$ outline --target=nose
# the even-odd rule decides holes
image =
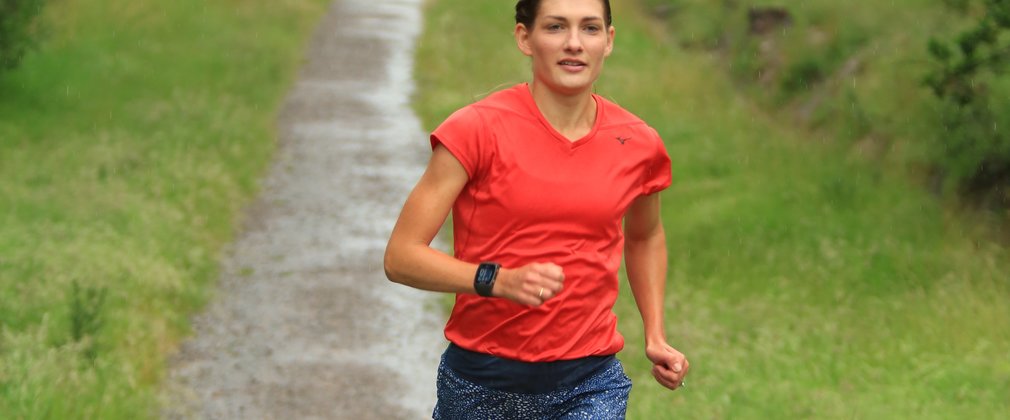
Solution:
[[[582,42],[581,41],[579,28],[575,27],[570,30],[565,44],[565,50],[571,52],[581,52],[583,48]]]

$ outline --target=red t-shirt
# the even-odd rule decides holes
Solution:
[[[564,291],[538,307],[524,306],[502,298],[486,298],[473,294],[459,294],[445,329],[446,338],[462,348],[510,359],[534,362],[572,359],[586,356],[614,354],[623,348],[623,338],[616,330],[616,315],[611,311],[618,295],[618,275],[624,240],[621,220],[634,198],[659,191],[671,184],[670,160],[656,131],[629,112],[594,94],[598,109],[594,126],[586,136],[573,142],[560,135],[538,110],[526,83],[493,94],[453,114],[431,134],[432,147],[442,143],[462,164],[470,178],[453,205],[455,258],[469,262],[495,261],[510,269],[536,262],[552,262],[562,267],[565,275]]]

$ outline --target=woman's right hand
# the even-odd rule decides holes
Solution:
[[[492,292],[494,296],[505,298],[524,305],[539,306],[560,293],[563,288],[564,276],[563,269],[558,265],[551,263],[533,263],[514,269],[506,269],[502,268]]]

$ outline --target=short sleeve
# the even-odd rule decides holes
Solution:
[[[432,132],[430,139],[432,150],[440,143],[460,162],[471,179],[475,178],[481,167],[482,157],[487,139],[484,134],[485,130],[482,118],[476,108],[471,105],[457,110]]]
[[[655,151],[649,162],[646,166],[645,170],[642,195],[646,195],[661,191],[670,186],[672,182],[671,161],[661,138],[655,130],[649,129],[653,136],[653,141],[655,145]]]

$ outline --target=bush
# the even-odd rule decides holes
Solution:
[[[1010,182],[1010,135],[1006,131],[1010,116],[998,110],[1006,109],[1006,95],[1009,90],[1005,71],[1010,61],[1010,0],[985,0],[985,11],[973,27],[961,33],[953,42],[934,39],[929,41],[928,50],[934,61],[934,68],[927,76],[924,82],[941,102],[939,120],[943,126],[937,139],[937,162],[957,185],[964,191],[986,195],[1006,188]]]
[[[36,18],[40,14],[45,0],[0,0],[0,70],[8,70],[17,67],[28,50],[35,45],[37,32]]]

